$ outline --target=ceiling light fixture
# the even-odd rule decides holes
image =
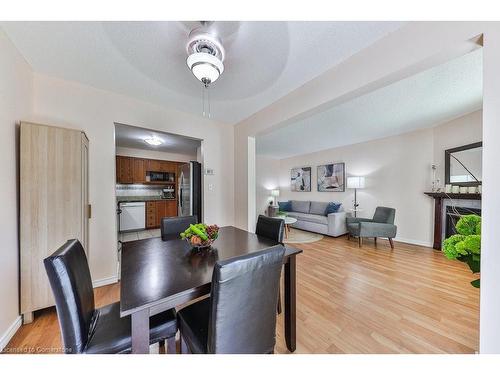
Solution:
[[[205,109],[205,92],[206,90],[208,113],[208,117],[211,117],[210,108],[210,95],[208,90],[210,85],[216,81],[224,71],[224,66],[223,62],[225,57],[225,51],[220,40],[215,36],[208,32],[202,27],[191,31],[186,48],[188,56],[186,62],[193,75],[203,84],[202,89],[202,95],[203,117],[207,112]],[[204,26],[208,23],[202,22],[202,25]]]
[[[162,140],[158,137],[154,135],[152,137],[146,138],[143,140],[150,145],[157,146],[163,144],[163,140]]]

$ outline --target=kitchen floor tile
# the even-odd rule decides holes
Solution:
[[[125,242],[137,240],[139,239],[138,234],[137,232],[130,232],[128,233],[123,233],[122,236],[122,240],[120,241]]]
[[[145,231],[141,231],[137,232],[138,238],[141,239],[151,238],[153,237],[149,230],[143,230]]]
[[[151,237],[161,237],[161,233],[160,229],[154,229],[147,231],[150,233]]]

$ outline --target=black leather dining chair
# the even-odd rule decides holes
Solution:
[[[255,234],[265,237],[275,241],[283,245],[284,227],[284,220],[280,218],[276,218],[268,217],[263,215],[259,215],[258,217]]]
[[[65,353],[74,354],[78,353],[101,354],[124,353],[131,351],[131,317],[120,318],[120,306],[118,302],[96,309],[94,301],[94,295],[90,273],[86,256],[82,246],[78,240],[73,239],[68,241],[55,252],[44,260],[44,264],[55,299],[57,312]],[[171,353],[175,353],[175,336],[177,329],[175,310],[171,309],[150,318],[150,344],[167,341],[167,348]]]
[[[197,217],[193,215],[193,216],[168,217],[161,218],[161,225],[160,227],[162,240],[165,241],[169,239],[173,235],[179,235],[183,232],[188,228],[190,224],[197,224]]]
[[[196,353],[240,353],[265,354],[274,352],[276,324],[276,305],[278,293],[280,275],[285,249],[282,245],[277,245],[258,252],[238,257],[216,262],[213,272],[210,297],[184,308],[177,313],[181,340],[181,353],[187,352]]]
[[[276,218],[260,215],[258,217],[255,234],[262,236],[275,241],[283,245],[284,230],[285,230],[284,220],[281,218]],[[281,293],[279,290],[278,294],[277,311],[279,315],[282,311]]]

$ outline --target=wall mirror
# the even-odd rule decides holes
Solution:
[[[482,142],[475,143],[445,150],[445,183],[462,186],[469,186],[480,185],[482,180]]]

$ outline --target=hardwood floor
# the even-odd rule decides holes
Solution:
[[[373,241],[365,240],[363,248],[359,248],[356,239],[350,240],[345,237],[335,239],[327,237],[318,242],[306,244],[293,244],[305,251],[297,257],[297,353],[473,353],[478,350],[479,332],[479,290],[469,284],[474,278],[464,263],[448,260],[440,253],[428,248],[398,243],[392,252],[387,241],[379,240],[376,248]],[[21,327],[6,348],[6,352],[54,351],[61,345],[58,325],[55,309],[51,308],[36,314],[34,323]],[[96,302],[99,306],[119,300],[119,285],[115,284],[95,289]],[[283,319],[282,313],[278,318],[276,353],[288,353],[284,342]]]

